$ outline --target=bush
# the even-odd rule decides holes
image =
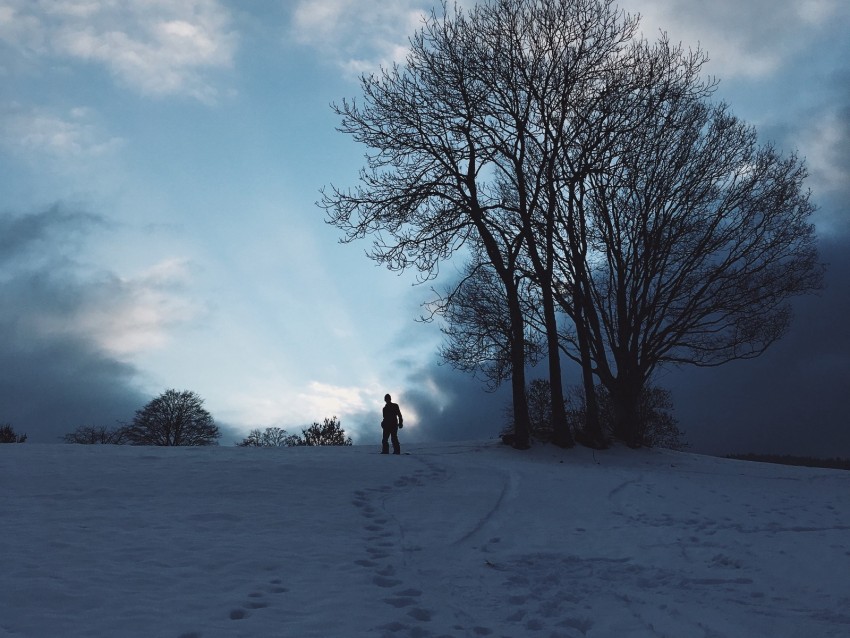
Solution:
[[[236,445],[243,447],[287,447],[303,445],[303,443],[298,435],[289,435],[286,430],[276,427],[270,427],[262,431],[258,429],[252,430],[244,440]]]
[[[346,436],[345,432],[336,416],[329,419],[325,418],[323,424],[315,423],[303,430],[301,435],[291,435],[281,428],[275,427],[266,428],[263,432],[257,429],[252,430],[246,438],[236,445],[243,447],[281,447],[310,446],[352,446],[352,439]]]
[[[647,385],[642,393],[637,413],[638,421],[636,429],[639,445],[650,447],[660,447],[677,450],[685,449],[689,446],[683,439],[683,434],[678,427],[678,422],[672,414],[673,404],[670,392],[660,387]],[[585,399],[583,389],[577,386],[571,389],[568,405],[568,419],[574,432],[584,431],[585,417]],[[614,408],[609,392],[601,385],[596,385],[596,394],[599,411],[599,418],[603,429],[611,435],[614,430]]]
[[[127,441],[127,429],[124,427],[117,427],[110,429],[104,426],[88,426],[82,425],[72,432],[64,435],[63,439],[65,443],[74,444],[114,444],[118,445],[123,444]]]
[[[537,441],[549,442],[553,439],[552,410],[550,381],[546,379],[534,379],[528,385],[526,392],[529,416],[530,436]],[[514,415],[512,403],[505,409],[506,425],[500,435],[503,441],[510,442],[512,434],[515,428],[514,421]],[[569,403],[565,400],[565,406],[569,414]]]
[[[28,439],[26,434],[17,435],[11,425],[7,423],[7,424],[0,425],[0,443],[23,443]]]
[[[352,445],[352,441],[350,437],[346,437],[345,431],[341,426],[338,418],[335,416],[330,419],[325,418],[323,424],[313,423],[309,428],[302,430],[303,441],[303,445],[310,446],[348,446]]]

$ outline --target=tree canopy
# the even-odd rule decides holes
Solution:
[[[137,411],[132,423],[125,430],[126,439],[134,445],[175,446],[200,446],[215,445],[221,434],[211,414],[203,408],[204,401],[194,392],[169,389]]]
[[[638,34],[638,18],[617,9],[612,0],[493,0],[468,10],[443,4],[413,37],[406,62],[361,78],[362,98],[334,106],[342,121],[340,129],[370,149],[356,188],[325,188],[321,204],[346,241],[372,236],[371,258],[393,270],[417,269],[424,281],[436,277],[441,263],[457,255],[469,261],[465,276],[436,304],[447,323],[447,360],[466,370],[483,370],[489,381],[511,380],[516,445],[527,446],[530,425],[525,378],[531,344],[540,344],[548,362],[553,441],[566,446],[573,442],[564,406],[560,355],[580,363],[587,410],[585,441],[605,444],[595,394],[597,381],[608,391],[615,414],[614,436],[641,445],[641,398],[656,367],[666,364],[712,365],[760,354],[788,329],[790,297],[817,289],[823,284],[810,217],[815,208],[802,184],[807,172],[801,159],[757,142],[756,130],[735,118],[723,102],[713,102],[715,81],[701,77],[705,53],[672,45],[664,35],[651,43]]]

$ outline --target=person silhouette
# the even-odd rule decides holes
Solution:
[[[403,418],[398,404],[392,402],[390,394],[386,394],[384,398],[386,403],[383,409],[383,419],[381,423],[383,433],[381,454],[389,454],[389,440],[392,440],[394,454],[400,454],[400,446],[398,436],[398,430],[403,427]]]

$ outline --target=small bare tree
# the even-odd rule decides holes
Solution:
[[[276,427],[270,427],[262,431],[258,429],[252,430],[246,438],[236,445],[243,447],[286,447],[309,446],[352,446],[352,439],[346,436],[345,432],[336,416],[329,418],[325,418],[322,424],[314,422],[310,427],[302,429],[301,435],[288,434],[286,430]]]
[[[72,432],[66,434],[62,437],[65,443],[74,444],[114,444],[119,445],[127,442],[126,428],[122,427],[107,428],[106,426],[101,426],[81,425]]]
[[[236,445],[243,447],[290,447],[302,444],[299,435],[288,434],[286,430],[278,427],[269,427],[264,430],[256,429],[252,430],[244,440]]]
[[[348,446],[352,445],[352,439],[346,436],[345,432],[336,416],[329,418],[325,418],[322,424],[314,422],[311,426],[302,431],[302,444],[306,446]]]
[[[133,421],[126,429],[127,440],[134,445],[175,446],[198,446],[215,445],[221,434],[210,413],[203,408],[203,400],[194,392],[170,389],[151,401],[141,410],[137,411]]]

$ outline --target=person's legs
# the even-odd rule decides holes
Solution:
[[[400,445],[398,437],[398,426],[393,427],[391,432],[393,448],[394,450],[394,454],[400,454]]]
[[[390,428],[386,427],[387,426],[382,426],[383,433],[382,442],[382,449],[381,454],[389,454],[389,440],[391,433]]]

